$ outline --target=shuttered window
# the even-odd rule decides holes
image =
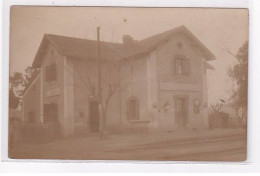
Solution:
[[[57,76],[56,69],[56,65],[54,62],[53,64],[46,66],[46,71],[45,69],[46,72],[45,74],[46,78],[47,83],[48,82],[53,81],[55,81]]]
[[[175,65],[174,63],[175,68],[174,66],[175,74],[178,75],[182,75],[189,76],[190,74],[190,60],[186,58],[178,57],[177,58],[176,57],[174,61]]]

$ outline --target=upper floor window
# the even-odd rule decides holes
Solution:
[[[46,66],[46,73],[45,74],[47,83],[48,82],[57,80],[56,79],[56,75],[57,77],[56,72],[56,65],[57,64],[53,63],[50,65]]]
[[[185,58],[177,57],[179,58],[175,58],[175,74],[178,75],[182,75],[189,76],[190,74],[190,63],[189,59]]]

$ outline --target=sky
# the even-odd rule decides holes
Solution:
[[[228,100],[233,86],[233,83],[226,73],[228,69],[237,63],[236,59],[220,48],[226,48],[235,54],[238,50],[248,39],[248,11],[245,9],[225,9],[203,8],[142,8],[110,7],[42,7],[14,6],[11,8],[10,35],[10,71],[11,75],[14,71],[23,72],[26,67],[31,65],[43,37],[44,33],[91,39],[96,40],[96,30],[97,26],[101,26],[101,41],[122,42],[122,36],[126,34],[132,36],[136,41],[171,29],[179,26],[184,25],[215,55],[216,60],[208,62],[216,68],[208,71],[208,88],[209,104],[220,102],[220,99]]]

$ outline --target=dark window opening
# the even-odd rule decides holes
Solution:
[[[48,82],[57,80],[56,79],[56,65],[54,62],[53,64],[46,66],[46,70],[44,71],[46,71],[45,75],[46,77],[46,81]]]
[[[140,109],[139,100],[135,97],[131,97],[133,98],[129,98],[127,101],[126,106],[127,104],[126,110],[127,108],[127,120],[139,120],[140,118],[139,113]]]

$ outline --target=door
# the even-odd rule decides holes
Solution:
[[[187,123],[188,113],[188,102],[186,98],[176,98],[175,103],[175,110],[176,108],[175,113],[176,111],[175,116],[176,116],[175,118],[178,125],[179,126],[185,128]]]
[[[58,117],[58,113],[57,104],[55,103],[51,103],[53,104],[44,104],[44,123],[57,123],[58,119],[57,121]]]
[[[98,132],[99,130],[99,105],[98,101],[90,101],[89,106],[89,114],[90,124],[90,128],[91,132]]]
[[[127,103],[127,119],[130,120],[138,120],[139,118],[139,102],[137,98],[135,97],[133,97],[129,99]]]
[[[59,136],[61,131],[61,127],[59,123],[58,122],[58,107],[56,103],[53,103],[49,104],[44,104],[44,123],[50,124],[49,125],[48,134],[52,135],[48,137],[55,138]]]

